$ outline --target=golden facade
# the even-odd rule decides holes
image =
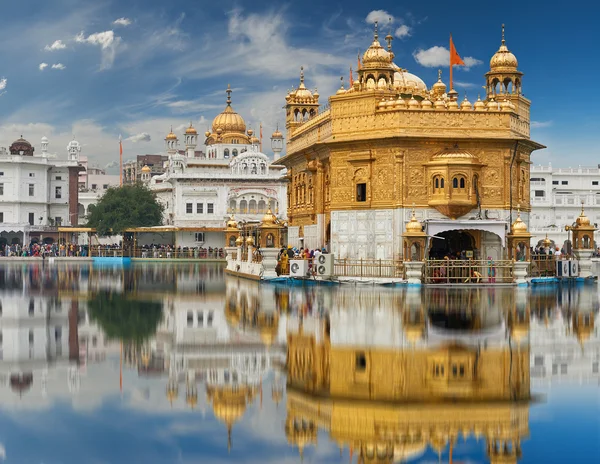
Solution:
[[[414,204],[421,218],[449,222],[475,214],[500,221],[519,203],[525,213],[530,210],[529,177],[530,154],[543,146],[530,140],[530,101],[522,95],[522,74],[517,67],[517,60],[506,46],[503,33],[501,46],[490,62],[490,71],[485,75],[487,95],[471,104],[466,97],[460,102],[458,92],[447,88],[440,78],[429,90],[423,81],[395,64],[390,35],[387,39],[387,50],[381,46],[376,29],[372,44],[364,53],[357,78],[347,89],[343,87],[329,98],[328,109],[319,112],[319,96],[306,88],[303,74],[298,88],[291,91],[286,98],[287,154],[279,161],[288,168],[288,212],[290,241],[315,246],[331,242],[334,253],[344,257],[389,258],[401,256],[403,227],[410,220],[409,209]],[[374,243],[372,247],[359,245],[361,241]]]

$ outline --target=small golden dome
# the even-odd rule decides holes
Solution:
[[[522,221],[520,213],[520,209],[518,209],[517,216],[516,220],[512,223],[511,228],[511,233],[514,234],[523,234],[528,232],[527,225]]]
[[[226,226],[229,229],[237,229],[237,223],[234,219],[234,217],[235,216],[231,215],[229,220],[227,221]]]
[[[442,94],[446,93],[447,86],[446,85],[441,79],[441,75],[442,71],[438,69],[438,79],[436,83],[435,82],[432,88],[433,90],[436,94]]]
[[[272,135],[271,138],[275,139],[278,138],[283,138],[283,134],[277,129]]]
[[[451,99],[448,103],[448,109],[455,110],[459,109],[459,107],[458,103],[456,99]]]
[[[249,246],[253,246],[254,244],[254,240],[252,236],[250,234],[246,239],[246,244]]]
[[[433,104],[429,99],[429,97],[427,97],[421,102],[422,108],[426,108],[428,109],[432,108]]]
[[[485,103],[481,100],[480,96],[478,96],[478,100],[475,102],[474,107],[476,111],[480,111],[485,110]]]
[[[149,173],[151,172],[151,168],[147,165],[144,165],[141,171],[143,173]]]
[[[238,246],[238,247],[243,245],[243,241],[244,242],[242,237],[240,236],[238,236],[235,242],[236,246]]]
[[[545,248],[546,247],[550,247],[552,243],[552,242],[549,238],[547,232],[545,238],[542,242]]]
[[[314,96],[311,91],[307,89],[304,83],[304,78],[303,67],[301,67],[300,78],[300,84],[298,88],[293,91],[293,96],[298,100],[313,100]]]
[[[504,111],[512,111],[512,107],[511,102],[507,99],[505,99],[501,104],[501,109]]]
[[[170,132],[165,138],[165,140],[177,140],[177,138],[176,134],[173,133],[173,131],[172,126]]]
[[[498,104],[492,97],[489,101],[488,99],[487,105],[486,105],[489,110],[498,110],[499,108]]]
[[[420,106],[419,102],[412,96],[408,103],[408,107],[411,109],[418,109]]]
[[[210,131],[206,131],[204,135],[208,138],[211,134]]]
[[[265,214],[262,219],[262,224],[260,225],[270,225],[275,223],[276,218],[273,214],[271,209],[269,208]]]
[[[252,137],[254,133],[253,128],[252,130],[251,128],[247,130],[247,132],[248,136]]]
[[[409,222],[406,227],[406,231],[408,234],[408,232],[412,233],[417,232],[421,233],[422,231],[422,226],[420,222],[418,221],[416,217],[414,208],[413,207],[411,220]]]
[[[513,71],[517,69],[518,63],[517,58],[507,48],[504,36],[504,23],[502,26],[502,40],[501,45],[499,49],[492,57],[490,61],[490,69],[493,71],[504,71],[509,70]]]
[[[434,105],[436,109],[444,109],[446,106],[445,101],[440,98],[439,98],[435,101]]]
[[[260,143],[260,139],[256,137],[251,137],[250,139],[250,143],[254,145],[259,145]]]
[[[583,203],[582,206],[581,212],[579,216],[576,220],[577,226],[590,226],[590,219],[585,215]]]
[[[470,102],[467,98],[466,95],[463,101],[460,106],[461,110],[471,110],[472,106]]]
[[[453,148],[449,149],[445,149],[437,153],[433,158],[434,160],[447,159],[455,159],[474,160],[475,156],[469,152],[465,150],[460,149],[456,144]]]
[[[377,22],[375,22],[375,29],[373,42],[363,55],[362,64],[363,68],[372,68],[391,67],[392,58],[389,52],[382,47],[378,39],[378,35]]]
[[[246,130],[246,125],[244,119],[236,112],[235,112],[231,106],[231,89],[229,84],[226,93],[227,91],[227,105],[224,111],[215,117],[212,124],[212,131],[218,134],[231,132],[245,134]]]
[[[190,135],[197,135],[197,130],[193,127],[192,122],[190,122],[190,126],[186,129],[185,134]]]

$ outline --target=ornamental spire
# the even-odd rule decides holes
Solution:
[[[377,41],[378,39],[378,21],[376,20],[374,24],[374,41]]]
[[[231,84],[228,84],[226,92],[227,94],[227,106],[231,106],[231,95],[232,91],[230,85]]]
[[[502,45],[505,45],[505,24],[502,24]]]

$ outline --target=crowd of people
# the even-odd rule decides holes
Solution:
[[[226,254],[223,248],[211,247],[206,248],[200,247],[175,246],[168,244],[151,244],[149,245],[143,245],[136,253],[136,257],[149,258],[185,258],[208,259],[224,259]]]
[[[10,245],[8,244],[0,245],[0,256],[5,257],[85,257],[89,256],[89,247],[86,245],[80,245],[72,243],[63,243],[41,244],[32,242],[28,245],[14,244]]]
[[[281,248],[277,260],[278,260],[276,270],[277,275],[289,275],[289,264],[290,260],[308,260],[309,264],[309,273],[313,273],[315,269],[312,262],[321,254],[327,254],[328,252],[325,247],[311,250],[307,248],[299,248],[288,245],[287,248]]]

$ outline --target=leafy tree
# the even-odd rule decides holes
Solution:
[[[88,302],[88,307],[90,319],[98,322],[108,339],[116,339],[138,345],[147,340],[155,334],[158,325],[162,318],[162,303],[154,301],[140,301],[126,298],[123,293],[107,292],[101,292],[94,295]]]
[[[158,201],[155,193],[139,182],[135,184],[109,188],[96,204],[90,205],[87,226],[96,229],[98,235],[103,236],[118,234],[122,234],[125,229],[137,227],[148,227],[160,225],[162,221],[162,206]]]

